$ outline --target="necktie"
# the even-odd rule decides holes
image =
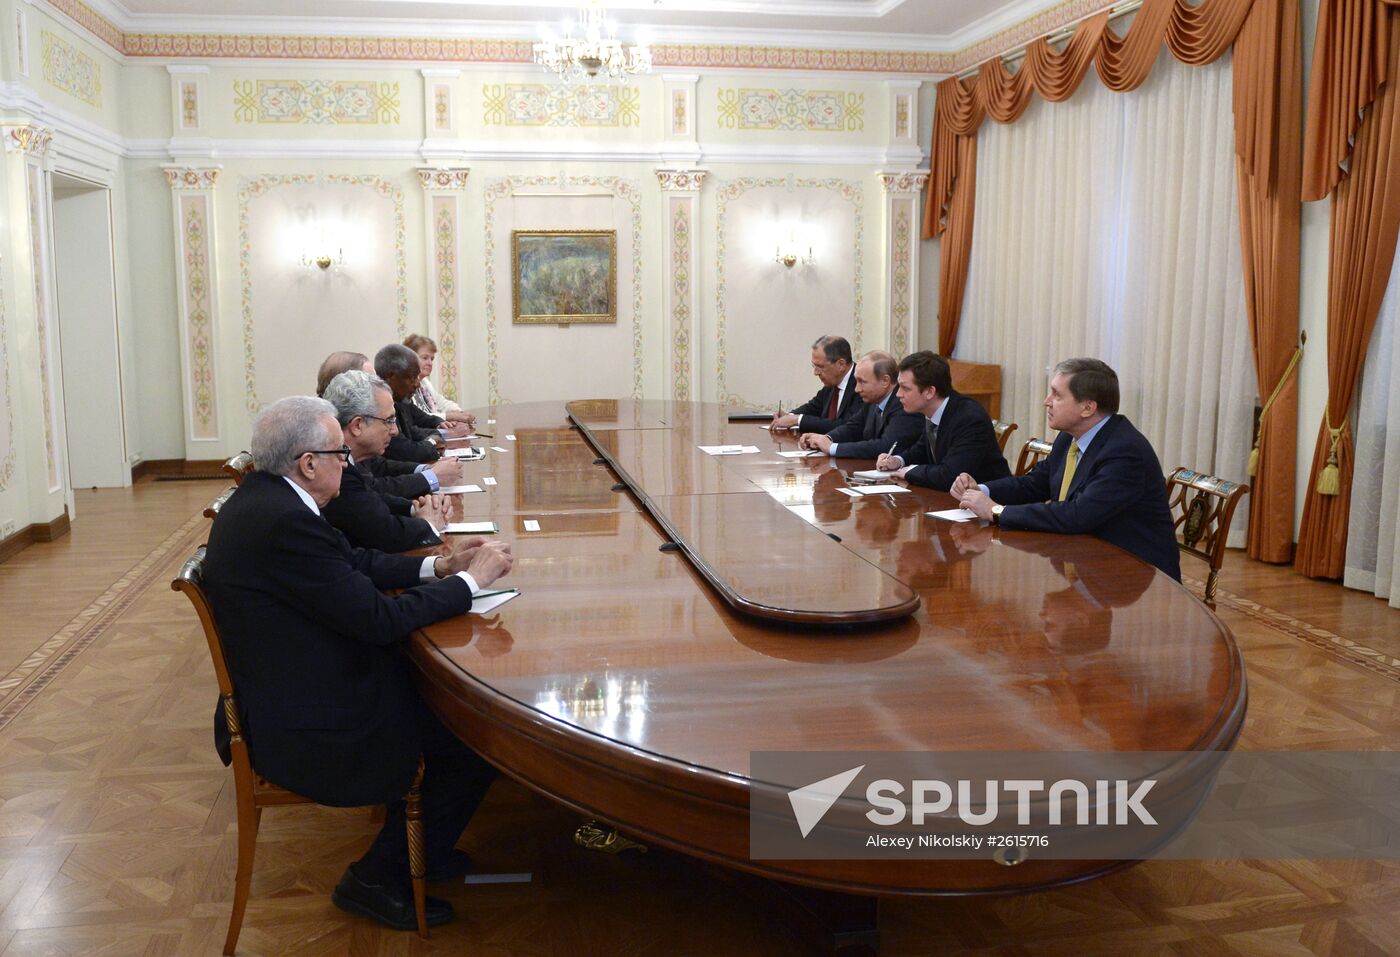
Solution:
[[[938,425],[930,420],[926,420],[926,439],[931,463],[937,464],[936,444]]]
[[[1073,440],[1070,445],[1057,501],[1065,501],[1075,473],[1080,452],[1077,440]]]
[[[832,391],[825,411],[823,417],[830,420],[836,418],[838,409],[839,387],[832,387]]]

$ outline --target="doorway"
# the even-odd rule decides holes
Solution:
[[[117,317],[110,187],[55,172],[52,176],[52,226],[55,278],[70,488],[129,487],[131,476],[127,458]]]

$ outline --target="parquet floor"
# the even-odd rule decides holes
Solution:
[[[234,855],[232,780],[209,747],[213,680],[201,634],[185,600],[166,587],[177,565],[203,537],[204,523],[190,519],[219,486],[216,482],[142,484],[132,491],[87,492],[71,539],[32,547],[0,572],[0,955],[211,955],[219,952],[231,901]],[[447,888],[461,916],[426,942],[345,916],[329,903],[328,890],[373,832],[366,812],[312,808],[273,809],[265,813],[250,904],[238,953],[249,955],[789,955],[803,952],[777,928],[749,881],[658,850],[611,859],[572,846],[577,817],[505,781],[496,785],[464,840],[484,872],[531,872],[531,883]],[[882,907],[883,954],[1036,955],[1329,955],[1359,957],[1400,954],[1400,862],[1149,863],[1073,889],[1017,898],[890,902]],[[1252,699],[1241,746],[1253,749],[1390,749],[1400,740],[1400,613],[1373,598],[1230,555],[1220,612],[1244,647]]]

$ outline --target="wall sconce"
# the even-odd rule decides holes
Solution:
[[[790,233],[787,240],[776,245],[774,261],[790,269],[800,262],[805,266],[816,265],[812,247],[809,243],[804,255],[799,253],[799,247],[794,234]]]
[[[324,272],[334,266],[338,272],[344,265],[343,248],[338,248],[333,258],[328,251],[324,251],[317,255],[311,255],[308,249],[304,247],[301,252],[298,263],[301,267],[310,269],[313,265]]]

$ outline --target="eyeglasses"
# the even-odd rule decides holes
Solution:
[[[393,415],[387,418],[365,414],[362,418],[378,421],[391,428],[397,427],[398,423],[398,415]]]
[[[342,448],[329,450],[307,450],[298,454],[298,459],[302,455],[310,454],[315,455],[323,454],[340,456],[344,464],[348,464],[352,454],[352,449],[347,446],[340,447]]]

